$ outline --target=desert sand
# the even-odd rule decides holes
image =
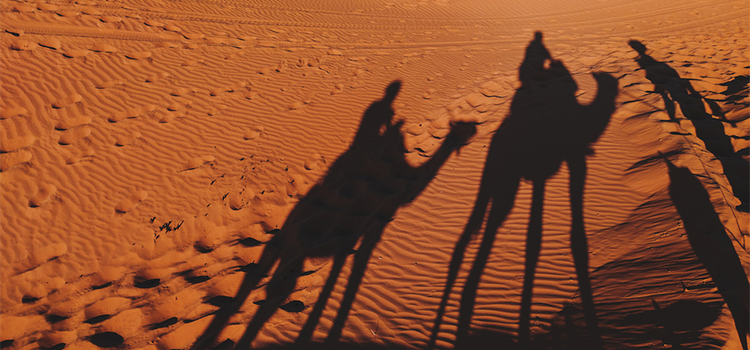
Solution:
[[[129,0],[27,1],[0,1],[0,346],[4,349],[464,349],[748,349],[748,300],[750,99],[750,5],[747,1],[677,0],[536,1],[422,0],[263,1]]]

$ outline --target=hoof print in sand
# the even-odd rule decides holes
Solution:
[[[57,38],[53,37],[44,37],[39,40],[38,45],[49,49],[59,50],[61,46],[61,42]]]
[[[118,139],[115,144],[116,146],[121,147],[129,144],[141,137],[141,133],[139,132],[132,132],[128,134],[119,138]]]
[[[20,107],[9,107],[11,108],[6,108],[1,111],[3,112],[0,112],[0,119],[7,119],[18,116],[23,116],[28,115],[28,111],[26,108]]]
[[[264,127],[262,126],[258,126],[244,132],[243,138],[246,140],[250,140],[259,138],[264,129]]]
[[[60,130],[66,130],[74,128],[79,126],[86,125],[90,124],[92,122],[92,118],[87,116],[83,116],[81,117],[72,118],[65,120],[61,121],[56,125],[55,129]]]
[[[125,57],[132,60],[138,60],[147,59],[151,57],[151,52],[147,51],[137,51],[135,52],[131,52],[127,54],[125,54]]]
[[[27,151],[19,151],[0,155],[0,171],[4,172],[19,164],[25,163],[30,161],[33,156],[31,152]]]
[[[83,128],[78,128],[66,131],[65,133],[61,135],[58,141],[59,145],[69,145],[74,143],[84,138],[89,136],[91,133],[91,129],[88,127],[81,127]]]
[[[304,164],[304,168],[308,170],[314,170],[318,168],[320,163],[324,162],[324,158],[317,153],[313,153],[305,162]]]
[[[206,156],[202,156],[193,158],[189,160],[185,167],[185,170],[190,170],[198,168],[208,163],[214,162],[215,158],[216,157],[208,155]]]
[[[3,138],[0,142],[0,152],[3,153],[11,152],[20,149],[29,147],[33,144],[36,139],[34,136],[20,136],[22,137],[8,138]]]
[[[119,213],[126,213],[132,210],[139,204],[148,197],[148,191],[136,191],[129,197],[121,202],[115,207],[115,211]]]
[[[68,96],[52,103],[52,107],[56,109],[64,108],[65,107],[78,102],[82,101],[82,96],[79,94],[72,94]]]
[[[50,184],[46,184],[41,187],[38,191],[29,201],[29,207],[40,207],[46,203],[56,194],[57,190],[56,186]]]
[[[32,41],[20,39],[15,39],[17,40],[13,40],[10,44],[10,49],[18,51],[29,51],[34,49],[37,45],[37,43],[32,42]]]
[[[111,80],[113,81],[108,81],[100,83],[95,86],[98,89],[104,89],[112,87],[118,85],[124,85],[124,82],[123,82],[119,80]]]

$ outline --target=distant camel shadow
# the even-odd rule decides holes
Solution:
[[[331,271],[315,305],[297,340],[298,346],[303,347],[311,341],[314,330],[335,285],[348,255],[354,253],[354,262],[337,315],[325,341],[328,345],[338,341],[374,248],[381,238],[383,230],[392,219],[399,207],[413,200],[428,184],[451,154],[462,147],[476,132],[476,125],[467,123],[453,124],[442,145],[428,161],[419,167],[412,166],[405,159],[404,139],[401,130],[404,121],[393,123],[393,111],[391,105],[400,89],[400,80],[389,84],[383,99],[375,102],[366,110],[350,148],[335,161],[322,181],[312,188],[290,213],[280,231],[266,244],[258,263],[245,267],[246,274],[239,290],[231,303],[217,311],[214,318],[202,336],[197,340],[192,349],[204,349],[216,343],[218,334],[227,324],[231,316],[237,313],[250,294],[268,274],[274,265],[278,264],[269,281],[265,284],[266,300],[261,303],[236,345],[230,339],[221,344],[223,348],[247,349],[265,323],[295,290],[298,277],[303,273],[303,264],[307,258],[334,258]]]
[[[510,108],[510,114],[496,131],[489,149],[475,206],[464,231],[457,242],[451,261],[447,280],[428,347],[434,348],[447,304],[471,237],[479,233],[486,214],[489,209],[481,243],[461,295],[456,344],[456,348],[469,348],[467,342],[479,282],[492,248],[498,230],[513,207],[521,178],[531,180],[533,184],[532,206],[527,235],[525,271],[519,320],[518,347],[524,349],[529,345],[529,327],[534,276],[541,247],[543,206],[546,180],[559,171],[562,161],[566,162],[569,170],[569,191],[572,216],[571,247],[593,347],[597,346],[597,325],[588,270],[588,250],[583,215],[583,196],[586,173],[586,155],[593,153],[588,146],[596,141],[608,124],[615,107],[614,103],[618,90],[618,79],[604,73],[593,73],[598,85],[597,95],[591,105],[580,105],[576,98],[577,84],[563,63],[553,58],[542,42],[542,33],[537,32],[527,48],[525,57],[519,69],[520,88],[516,92]]]
[[[724,226],[714,208],[707,192],[699,180],[688,169],[675,166],[669,159],[665,158],[668,167],[670,180],[670,196],[682,220],[690,244],[698,259],[704,266],[710,275],[733,317],[735,324],[743,349],[748,350],[747,336],[750,325],[750,289],[746,272],[743,267],[731,240],[726,233]]]
[[[658,61],[646,54],[647,49],[644,44],[636,40],[632,40],[628,43],[639,55],[635,60],[646,73],[646,78],[653,83],[655,92],[660,94],[662,98],[671,121],[677,121],[675,101],[679,105],[682,115],[693,123],[697,137],[703,141],[707,150],[713,154],[721,163],[734,196],[742,202],[735,208],[746,213],[750,208],[750,165],[741,157],[741,153],[748,150],[735,151],[730,138],[725,132],[723,122],[728,123],[734,126],[734,122],[727,120],[718,104],[713,100],[704,98],[696,91],[689,80],[680,77],[677,71],[664,62]],[[711,114],[706,111],[705,102],[709,107]],[[717,115],[720,119],[713,118],[712,114]]]

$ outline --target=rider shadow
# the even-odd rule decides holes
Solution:
[[[520,87],[513,98],[509,115],[497,130],[491,143],[474,209],[453,253],[446,285],[428,347],[435,347],[445,309],[471,237],[479,232],[489,207],[485,228],[480,246],[461,295],[455,348],[470,348],[469,332],[478,285],[499,228],[513,207],[521,179],[531,180],[533,184],[532,205],[527,235],[525,273],[522,295],[518,336],[518,344],[521,349],[528,346],[533,283],[541,246],[543,205],[546,181],[559,170],[562,162],[566,161],[569,171],[569,191],[572,216],[571,247],[592,344],[596,346],[598,334],[588,268],[588,252],[583,216],[583,196],[586,173],[586,156],[593,152],[588,146],[597,140],[608,124],[615,107],[614,101],[618,91],[618,79],[603,73],[592,74],[598,85],[597,96],[590,105],[580,105],[575,97],[578,86],[563,63],[552,58],[542,41],[542,34],[537,32],[527,48],[525,57],[519,69]]]
[[[742,203],[737,206],[738,210],[747,212],[750,207],[750,184],[748,180],[750,173],[747,161],[742,158],[739,152],[735,152],[731,139],[724,131],[724,121],[734,126],[734,122],[728,121],[724,115],[720,106],[713,100],[702,97],[694,88],[688,79],[681,78],[677,72],[665,62],[658,61],[646,54],[647,49],[644,44],[636,40],[632,40],[628,43],[639,55],[635,60],[646,73],[646,78],[654,84],[654,90],[661,95],[671,122],[677,121],[675,101],[685,118],[691,121],[695,129],[696,136],[704,142],[706,149],[714,155],[721,163],[734,196]],[[704,101],[709,107],[711,114],[706,111]],[[712,114],[719,117],[720,119],[713,118]]]
[[[382,232],[401,206],[408,203],[421,193],[452,153],[460,149],[476,132],[475,124],[461,123],[453,124],[442,145],[427,162],[415,168],[405,160],[404,140],[401,130],[404,121],[392,122],[394,112],[391,105],[400,89],[401,81],[395,81],[387,87],[384,99],[375,102],[366,110],[352,144],[332,165],[323,180],[311,189],[289,214],[283,226],[266,245],[258,262],[242,268],[246,274],[238,292],[231,303],[218,311],[207,329],[191,349],[202,349],[215,344],[219,332],[228,324],[230,317],[238,312],[250,294],[276,265],[269,281],[265,284],[266,300],[261,302],[242,336],[236,345],[227,340],[220,346],[230,348],[247,349],[267,320],[281,307],[296,305],[299,312],[304,308],[300,300],[281,306],[295,290],[298,277],[311,273],[303,271],[304,260],[334,258],[331,271],[315,305],[297,340],[303,346],[309,342],[348,256],[354,254],[353,265],[338,313],[326,338],[326,343],[337,343],[365,272],[371,253],[381,238]]]

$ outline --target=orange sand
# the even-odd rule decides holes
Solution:
[[[749,127],[747,78],[750,74],[750,5],[745,1],[480,1],[476,0],[310,1],[79,0],[39,2],[8,0],[0,2],[0,215],[0,347],[11,349],[203,349],[216,345],[261,348],[411,348],[654,349],[747,349],[749,224],[747,201]],[[387,86],[398,79],[401,89],[386,95]]]

